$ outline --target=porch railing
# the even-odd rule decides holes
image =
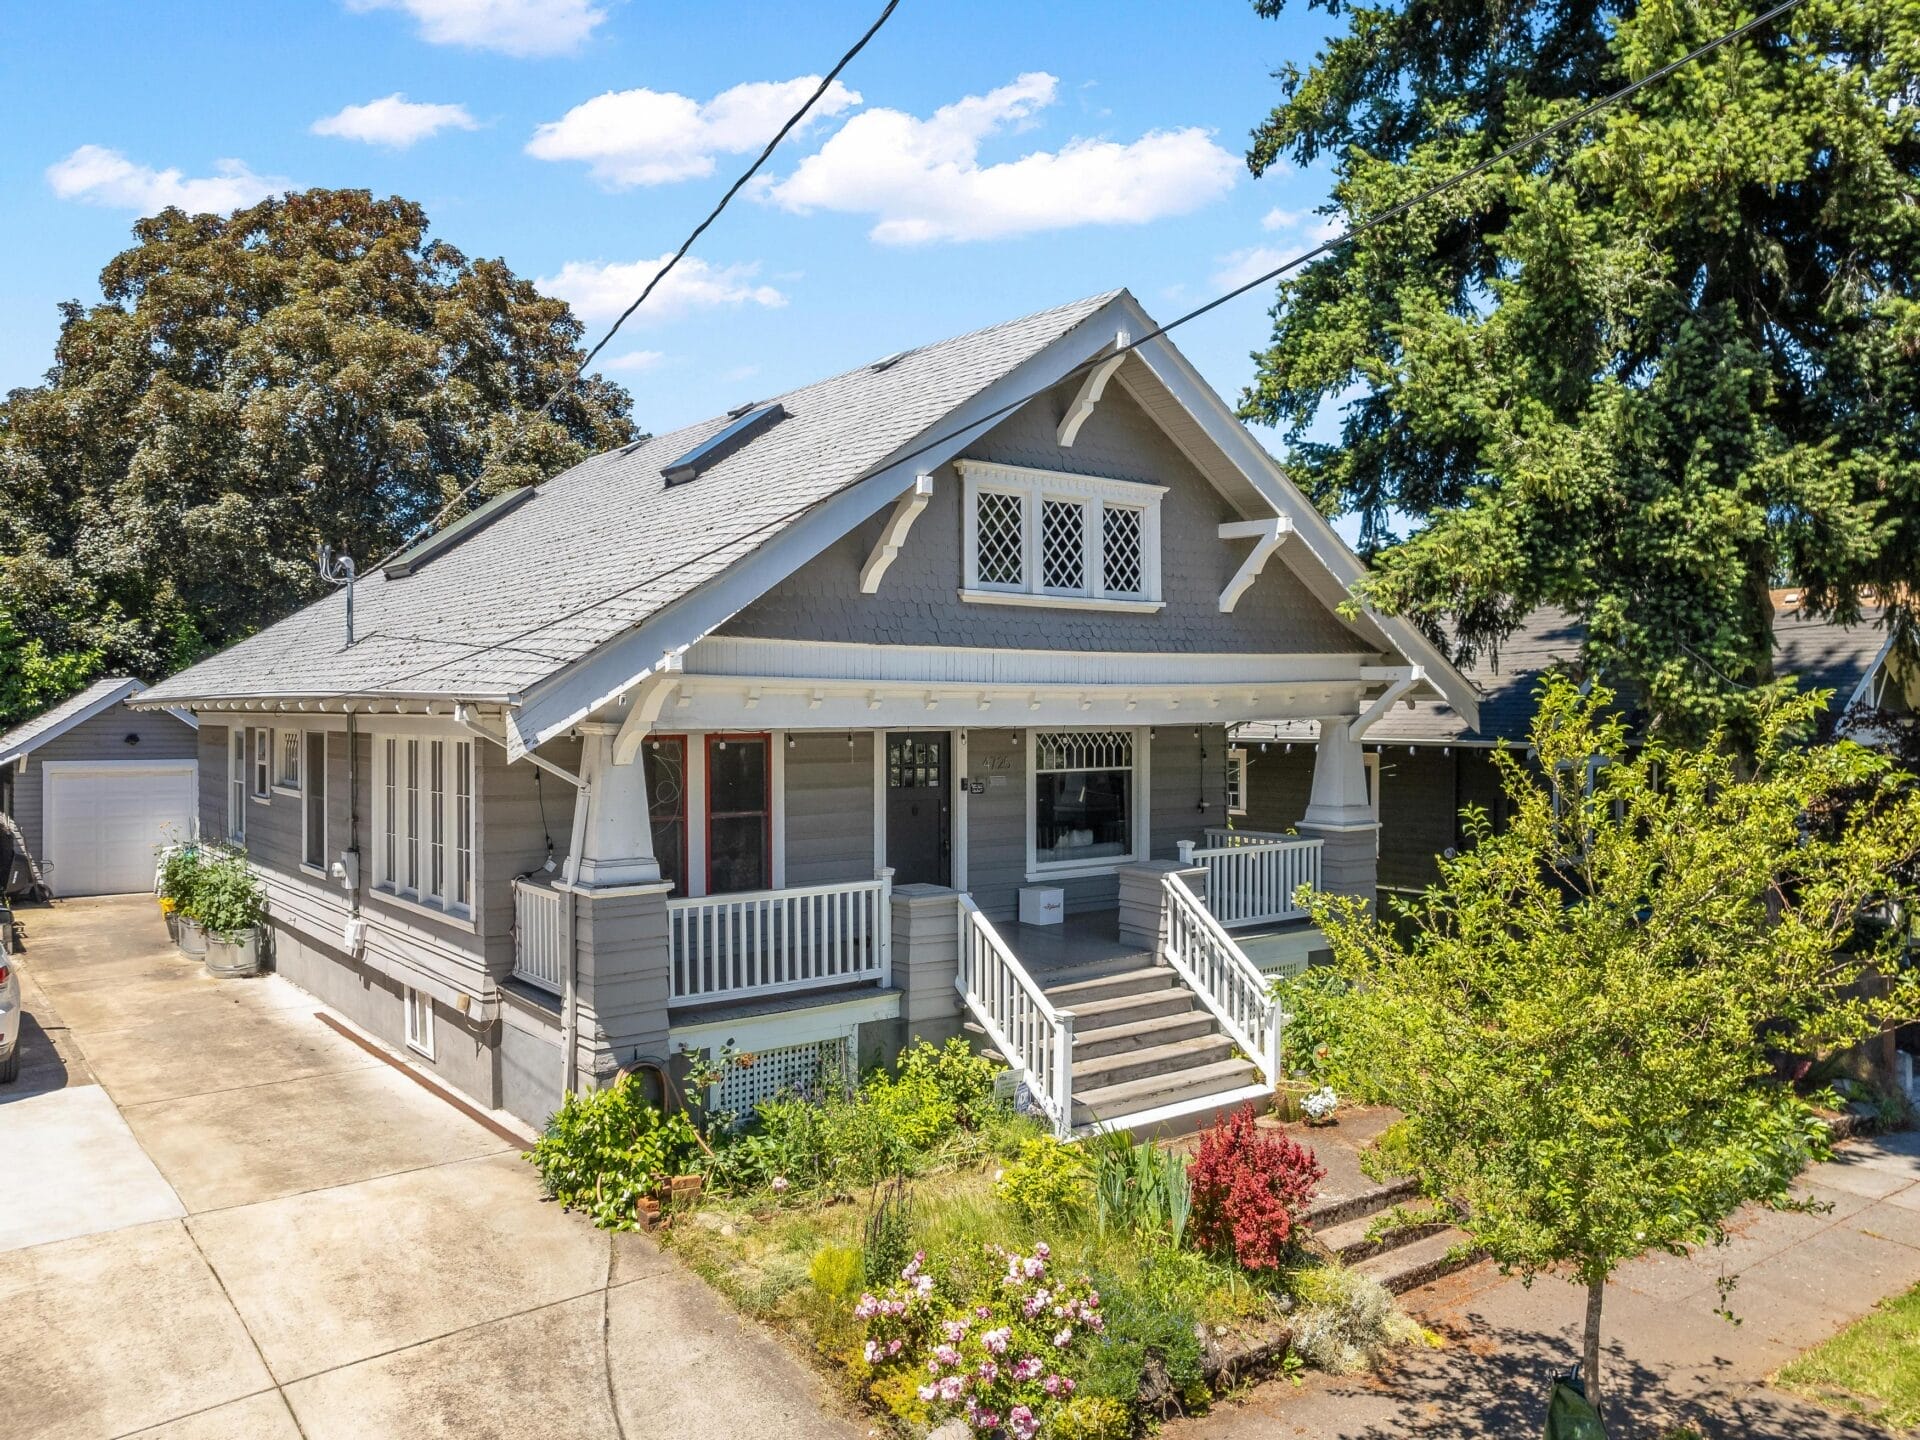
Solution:
[[[569,895],[525,877],[513,881],[515,950],[513,975],[520,980],[558,995],[563,992],[565,971],[571,941]]]
[[[1074,1025],[1073,1013],[1055,1008],[969,895],[959,895],[959,959],[956,987],[967,1007],[1001,1055],[1024,1074],[1029,1091],[1047,1111],[1056,1135],[1064,1141],[1072,1130],[1071,1074]]]
[[[760,994],[866,982],[885,986],[891,983],[891,870],[869,881],[668,900],[673,1002],[708,1002]]]
[[[1314,890],[1320,889],[1323,841],[1288,836],[1212,829],[1205,832],[1206,848],[1199,848],[1189,841],[1179,842],[1180,862],[1207,869],[1207,907],[1227,928],[1295,919],[1308,913],[1296,903],[1295,894],[1302,885]]]
[[[1280,1076],[1280,1043],[1283,1020],[1269,989],[1271,983],[1242,951],[1181,876],[1168,873],[1163,882],[1167,897],[1167,934],[1164,953],[1169,963],[1220,1023],[1225,1032],[1255,1064],[1267,1085],[1276,1085]]]

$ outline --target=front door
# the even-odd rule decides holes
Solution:
[[[950,852],[948,737],[944,731],[886,735],[886,862],[894,871],[895,884],[924,883],[945,886],[951,883]]]

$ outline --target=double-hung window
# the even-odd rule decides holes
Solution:
[[[265,728],[252,728],[250,732],[251,780],[251,794],[253,798],[263,800],[269,798],[271,787],[272,749],[272,730]]]
[[[1162,607],[1159,547],[1161,486],[975,461],[960,461],[964,482],[964,569],[961,599],[977,603],[1044,605],[1134,611],[1156,611]]]
[[[1074,730],[1031,734],[1030,870],[1036,873],[1106,868],[1136,857],[1141,788],[1136,773],[1136,733],[1131,730]]]
[[[1246,814],[1248,750],[1240,747],[1233,747],[1228,750],[1228,759],[1226,777],[1226,810],[1229,815],[1242,816]]]
[[[429,736],[376,736],[374,777],[376,888],[401,898],[464,917],[472,913],[474,878],[474,762],[472,742]]]
[[[327,737],[325,731],[313,731],[298,735],[304,748],[303,771],[302,863],[306,868],[324,873],[327,865]]]
[[[227,839],[234,844],[243,844],[245,837],[246,805],[249,783],[248,732],[244,727],[234,726],[229,733]]]
[[[304,739],[302,731],[289,729],[275,731],[273,785],[273,789],[290,793],[298,793],[301,787],[301,768]]]

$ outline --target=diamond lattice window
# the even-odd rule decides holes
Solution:
[[[985,585],[1020,587],[1024,585],[1024,508],[1022,496],[986,490],[977,497],[977,562],[979,582]]]
[[[1133,762],[1134,737],[1130,731],[1090,731],[1042,732],[1036,736],[1035,769],[1040,772],[1116,769],[1130,769]]]
[[[714,1109],[732,1113],[743,1120],[758,1104],[782,1094],[811,1095],[842,1089],[850,1079],[850,1052],[845,1037],[757,1051],[730,1066],[715,1088]]]
[[[1084,508],[1081,503],[1045,500],[1042,507],[1041,550],[1043,585],[1052,590],[1080,591],[1084,589]]]
[[[1118,595],[1139,595],[1144,589],[1142,530],[1142,511],[1132,508],[1108,506],[1103,508],[1103,582],[1106,593]]]

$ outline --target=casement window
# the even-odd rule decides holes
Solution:
[[[403,994],[405,1044],[429,1059],[434,1058],[434,1020],[431,1000],[428,995],[411,987],[405,987]]]
[[[1032,732],[1030,739],[1031,781],[1030,798],[1029,871],[1036,873],[1106,868],[1137,857],[1136,811],[1144,790],[1136,774],[1136,733],[1130,730]]]
[[[1248,752],[1245,748],[1233,747],[1228,752],[1226,779],[1226,807],[1228,815],[1241,816],[1246,815]]]
[[[272,760],[272,730],[264,728],[254,728],[250,730],[251,782],[251,797],[258,800],[266,800],[270,796]]]
[[[473,897],[474,791],[472,741],[409,736],[381,736],[375,738],[375,887],[398,897],[464,917],[471,914]]]
[[[304,779],[302,828],[303,838],[302,863],[306,868],[324,873],[327,867],[327,737],[325,732],[313,731],[300,736],[304,751],[302,770]]]
[[[687,742],[684,736],[649,736],[642,749],[654,852],[663,879],[671,883],[674,897],[687,894],[687,802],[686,769]]]
[[[296,730],[275,731],[273,785],[274,790],[297,794],[301,786],[301,769],[304,740],[303,732]]]
[[[1131,611],[1156,611],[1162,608],[1160,550],[1160,503],[1166,487],[962,460],[964,561],[961,599],[977,603],[1030,604]]]
[[[233,727],[229,733],[228,758],[228,793],[227,838],[232,844],[243,844],[245,839],[246,804],[249,786],[250,764],[248,754],[248,733],[243,727]]]
[[[770,735],[725,734],[707,736],[707,892],[714,895],[766,889],[772,886],[772,824]]]

